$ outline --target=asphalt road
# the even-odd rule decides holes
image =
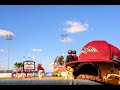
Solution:
[[[81,79],[77,80],[78,79],[74,80],[0,80],[0,85],[103,85],[105,84],[101,84],[101,83],[89,80],[79,80]]]

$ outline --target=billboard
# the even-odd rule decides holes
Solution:
[[[26,70],[35,70],[35,62],[33,61],[24,61],[23,64],[23,69]]]

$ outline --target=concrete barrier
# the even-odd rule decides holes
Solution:
[[[82,80],[78,79],[80,80],[0,80],[0,85],[105,85],[103,84],[98,82],[87,80]]]
[[[0,78],[11,78],[12,77],[12,73],[0,73]]]

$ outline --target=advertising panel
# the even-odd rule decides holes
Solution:
[[[33,61],[24,61],[23,64],[23,69],[26,70],[35,70],[35,62]]]

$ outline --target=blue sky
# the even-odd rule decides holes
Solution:
[[[3,68],[7,68],[8,62],[8,55],[7,51],[9,46],[9,42],[6,38],[5,34],[12,35],[13,37],[11,41],[10,39],[10,57],[9,64],[10,68],[12,67],[15,62],[20,62],[28,59],[28,56],[30,56],[32,60],[34,56],[36,61],[42,63],[43,67],[49,67],[51,62],[58,56],[62,55],[63,53],[67,54],[67,50],[72,49],[72,50],[76,50],[78,55],[79,55],[80,51],[84,45],[93,40],[105,40],[119,48],[120,48],[120,42],[119,38],[120,32],[120,6],[114,5],[1,5],[0,8],[0,61],[0,65],[5,67]],[[62,35],[67,35],[65,39],[61,39]],[[22,57],[25,56],[25,58]]]

